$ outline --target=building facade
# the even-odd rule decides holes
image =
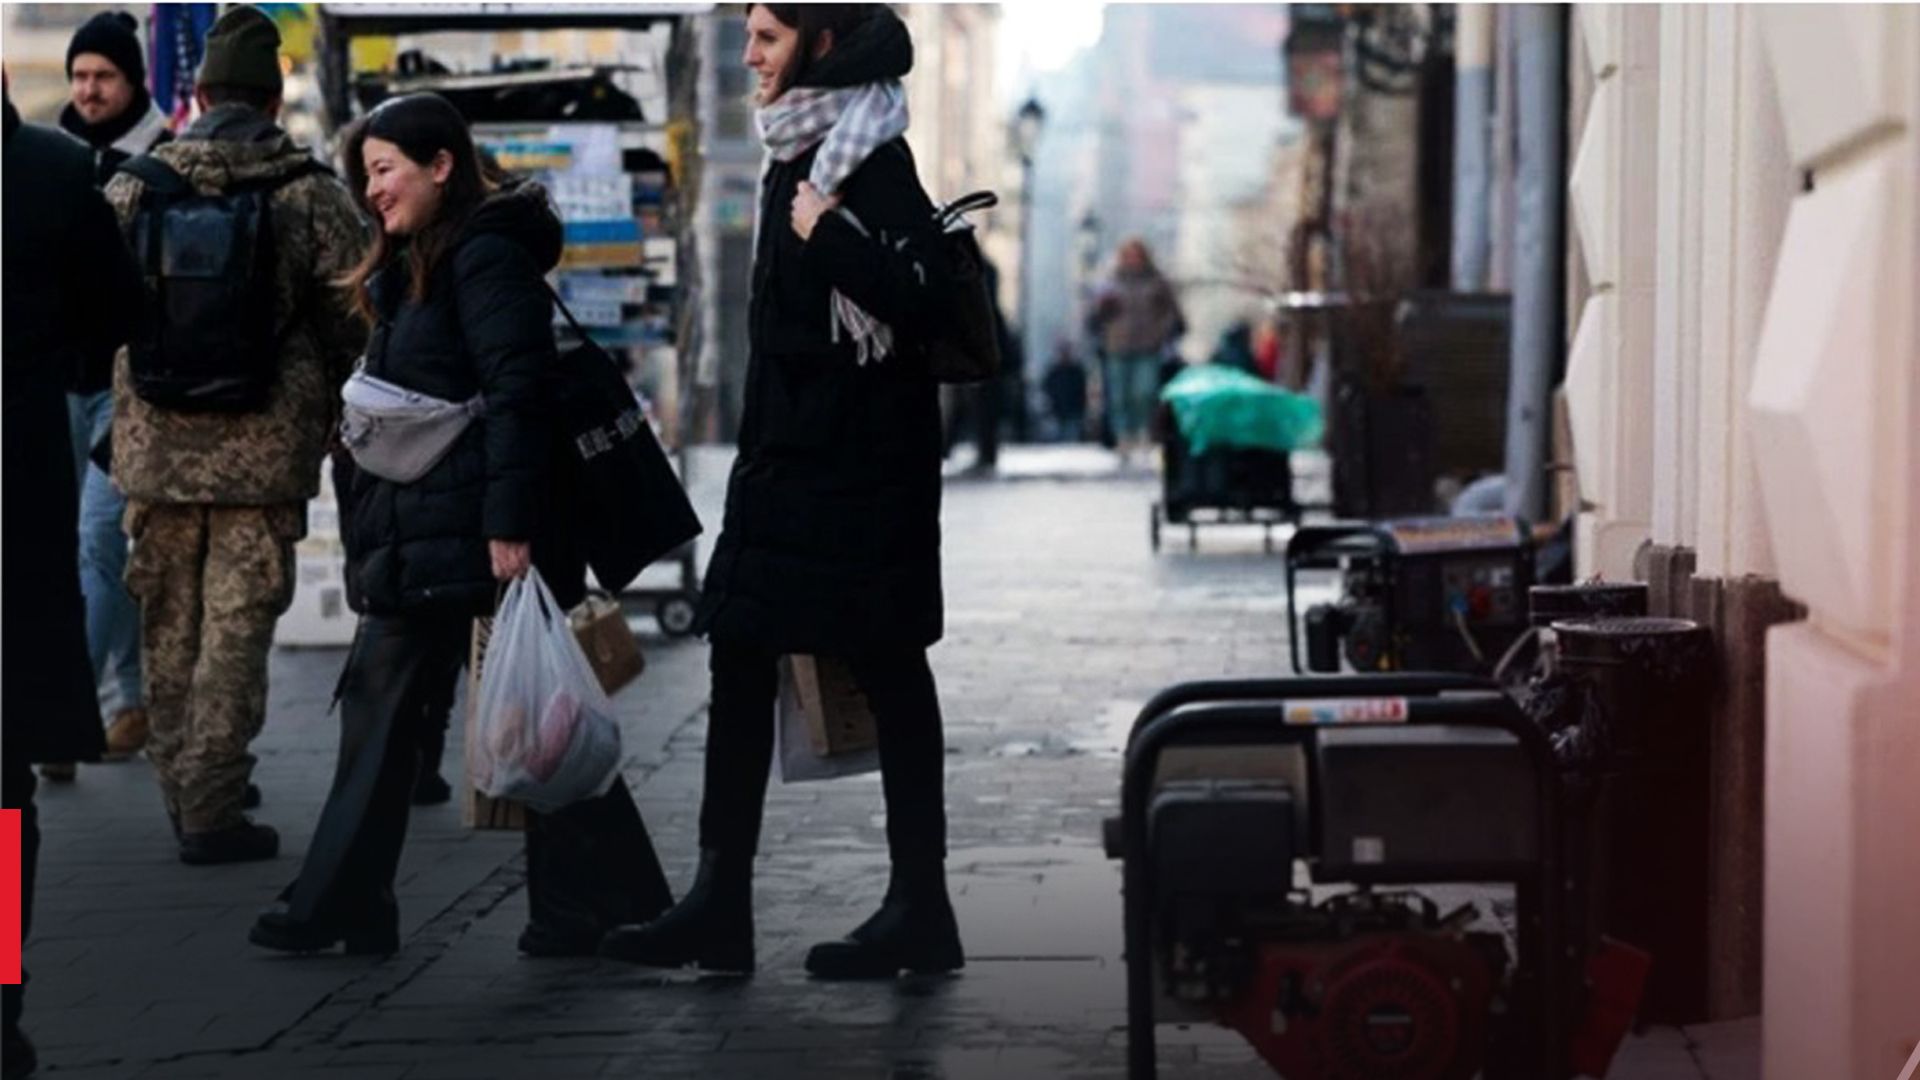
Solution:
[[[1920,282],[1920,13],[1910,7],[1578,6],[1569,194],[1584,285],[1574,299],[1565,386],[1579,476],[1581,573],[1651,580],[1656,607],[1710,622],[1720,633],[1725,694],[1714,719],[1716,931],[1713,1006],[1723,1016],[1760,1011],[1767,1078],[1899,1076],[1920,1037],[1920,925],[1910,915],[1920,884],[1920,644],[1920,338],[1912,303]]]

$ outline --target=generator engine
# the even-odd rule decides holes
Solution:
[[[1468,906],[1443,919],[1430,901],[1416,893],[1377,893],[1362,889],[1313,904],[1304,897],[1245,921],[1236,936],[1192,938],[1179,949],[1170,974],[1178,993],[1204,997],[1222,1022],[1239,1032],[1281,1076],[1306,1080],[1468,1080],[1482,1071],[1495,1004],[1509,964],[1505,944],[1499,934],[1465,930],[1477,913]],[[1211,976],[1237,965],[1242,969],[1231,991]]]
[[[1163,996],[1206,1012],[1239,1032],[1287,1080],[1466,1080],[1477,1075],[1510,1075],[1490,1066],[1507,1040],[1501,1027],[1511,990],[1509,949],[1502,925],[1481,920],[1477,906],[1464,903],[1443,915],[1436,900],[1413,885],[1483,872],[1494,878],[1519,872],[1538,857],[1533,772],[1514,740],[1498,732],[1463,728],[1404,729],[1390,724],[1327,729],[1305,750],[1271,752],[1270,778],[1164,780],[1148,808],[1150,856],[1156,881],[1158,978]],[[1250,749],[1234,767],[1254,762]]]
[[[1487,673],[1527,627],[1527,591],[1532,582],[1532,548],[1525,525],[1513,517],[1412,518],[1371,524],[1309,526],[1297,530],[1287,549],[1288,613],[1293,614],[1297,571],[1312,568],[1338,568],[1342,570],[1341,596],[1335,603],[1314,605],[1305,614],[1306,663],[1303,669],[1296,649],[1293,662],[1296,672],[1339,673],[1344,662],[1355,672],[1419,671]]]

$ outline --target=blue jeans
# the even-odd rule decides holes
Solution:
[[[1123,353],[1112,357],[1108,365],[1110,387],[1107,397],[1112,428],[1116,438],[1122,442],[1143,440],[1150,432],[1154,413],[1158,404],[1160,353]]]
[[[112,391],[68,396],[70,427],[73,438],[76,472],[80,478],[79,561],[89,652],[99,686],[102,711],[108,714],[143,704],[139,609],[124,586],[129,544],[123,528],[126,501],[106,474],[88,460],[88,450],[110,428],[112,415]]]

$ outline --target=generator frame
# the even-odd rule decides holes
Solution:
[[[1525,1075],[1546,1080],[1560,1080],[1567,1075],[1567,941],[1558,772],[1549,743],[1539,729],[1487,680],[1465,675],[1396,673],[1267,679],[1229,679],[1181,683],[1160,692],[1140,711],[1130,734],[1124,760],[1118,844],[1123,862],[1124,949],[1127,968],[1128,1076],[1134,1080],[1156,1078],[1154,914],[1160,885],[1149,845],[1149,811],[1157,767],[1165,751],[1178,747],[1259,744],[1311,748],[1326,726],[1288,721],[1289,704],[1388,697],[1404,701],[1404,727],[1467,726],[1506,732],[1516,740],[1534,772],[1538,858],[1531,874],[1487,873],[1487,866],[1422,866],[1418,883],[1389,868],[1376,873],[1357,870],[1344,876],[1342,884],[1508,883],[1514,887],[1518,928],[1513,1000],[1532,1026],[1527,1044],[1532,1062]],[[1309,817],[1317,824],[1320,800],[1309,799]]]

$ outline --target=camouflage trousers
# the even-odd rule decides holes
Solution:
[[[253,507],[129,502],[126,523],[132,546],[125,584],[141,606],[144,691],[150,726],[148,751],[167,806],[187,832],[222,829],[242,821],[242,801],[255,761],[247,748],[264,724],[268,660],[275,623],[290,605],[294,588],[294,543],[305,533],[305,503]]]

